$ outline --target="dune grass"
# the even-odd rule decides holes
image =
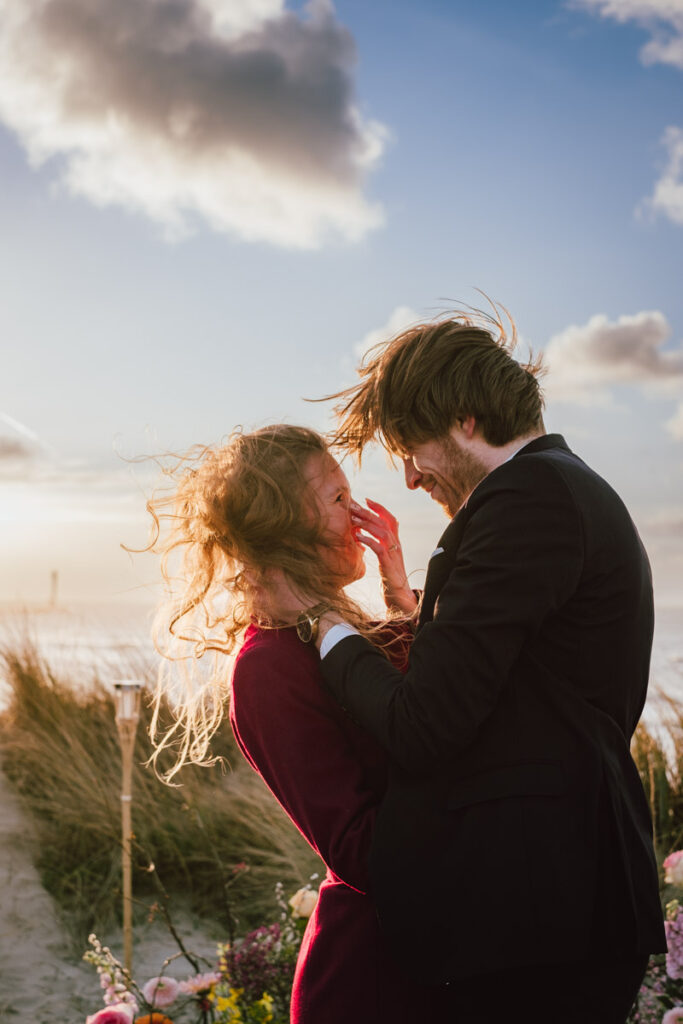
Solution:
[[[76,946],[82,945],[90,930],[103,930],[119,920],[121,895],[120,756],[112,696],[98,678],[81,690],[54,675],[33,645],[27,643],[0,650],[0,666],[9,691],[8,705],[0,716],[0,751],[3,769],[18,789],[36,824],[36,862],[45,886],[60,907]],[[232,914],[238,935],[276,918],[275,884],[282,881],[286,892],[300,888],[322,865],[238,752],[226,721],[214,739],[213,750],[225,759],[226,767],[184,767],[178,778],[180,788],[165,786],[144,763],[151,750],[148,734],[150,690],[145,692],[136,743],[132,810],[135,844],[133,883],[135,897],[149,905],[157,899],[160,878],[174,903],[177,899],[228,931]],[[683,708],[669,700],[662,727],[656,735],[640,723],[631,749],[652,811],[658,860],[683,846]],[[132,675],[123,663],[120,678]],[[147,871],[152,860],[157,874]]]
[[[683,707],[676,701],[662,697],[663,714],[661,728],[655,733],[651,731],[641,722],[636,731],[631,748],[650,806],[653,823],[655,844],[660,862],[672,851],[683,848]]]
[[[112,696],[97,677],[88,688],[76,689],[57,677],[29,643],[0,652],[9,693],[8,705],[0,717],[1,765],[33,814],[36,825],[36,862],[45,886],[57,902],[76,945],[82,945],[89,931],[106,928],[119,919],[121,894],[120,756]],[[149,905],[157,899],[159,879],[171,897],[190,904],[191,910],[228,930],[232,915],[238,935],[276,918],[275,885],[279,880],[289,892],[303,885],[322,865],[238,752],[226,721],[213,741],[214,752],[223,755],[228,767],[185,767],[178,776],[180,788],[168,787],[143,765],[151,750],[148,734],[150,690],[143,697],[134,761],[132,818],[135,841],[133,876],[134,896]],[[123,664],[120,678],[131,677]],[[137,910],[139,917],[147,913],[142,905]],[[151,860],[157,871],[148,871]]]

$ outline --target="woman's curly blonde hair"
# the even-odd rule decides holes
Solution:
[[[345,581],[332,569],[336,560],[324,558],[324,550],[335,544],[326,534],[305,473],[312,457],[329,453],[324,439],[312,429],[280,424],[248,433],[234,432],[225,443],[214,447],[196,447],[163,466],[172,488],[146,504],[153,519],[153,537],[147,549],[159,553],[168,597],[155,617],[154,642],[162,658],[150,730],[155,748],[151,759],[158,772],[161,751],[176,753],[174,765],[162,773],[168,782],[185,763],[212,764],[208,745],[221,721],[229,688],[230,658],[249,623],[255,622],[266,628],[276,626],[264,610],[268,574],[279,569],[295,592],[305,594],[310,605],[323,601],[368,636],[374,631],[362,609],[342,591]],[[160,728],[160,710],[168,702],[173,712],[173,724],[164,733]],[[184,667],[179,680],[173,668],[181,662]],[[199,661],[212,651],[211,666]]]

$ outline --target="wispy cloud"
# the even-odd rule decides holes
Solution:
[[[672,418],[667,421],[665,425],[667,429],[674,439],[683,441],[683,401],[678,405],[677,409]]]
[[[354,355],[360,359],[373,347],[388,340],[409,327],[420,322],[420,317],[413,309],[407,306],[398,306],[393,311],[384,325],[368,332],[354,347]]]
[[[673,126],[668,126],[662,141],[667,151],[667,162],[661,175],[655,184],[652,195],[644,201],[643,208],[656,213],[662,213],[675,223],[683,226],[683,130]]]
[[[310,0],[302,14],[287,11],[284,0],[13,0],[0,0],[0,117],[18,134],[35,166],[54,158],[59,179],[70,191],[98,205],[118,205],[152,218],[171,236],[185,235],[199,218],[216,231],[290,247],[317,247],[333,236],[355,241],[382,221],[381,210],[363,197],[364,175],[382,152],[385,129],[361,116],[355,103],[353,72],[355,49],[351,35],[336,19],[330,0]]]
[[[634,21],[650,32],[651,37],[639,53],[644,64],[664,63],[683,70],[683,0],[572,0],[571,6],[591,11],[605,18],[610,18],[622,23]],[[667,162],[649,197],[645,198],[638,208],[639,212],[661,213],[675,223],[683,226],[683,130],[675,126],[668,126],[661,142],[667,150]]]
[[[651,37],[640,51],[641,60],[646,64],[665,63],[683,69],[683,3],[679,0],[573,0],[571,6],[590,10],[605,18],[610,18],[621,23],[634,21],[650,32]]]
[[[614,389],[618,385],[630,384],[669,397],[683,386],[683,347],[668,351],[664,346],[672,332],[664,315],[658,311],[644,311],[633,315],[625,315],[612,322],[603,314],[594,315],[586,324],[570,326],[550,340],[545,350],[545,362],[550,372],[545,380],[545,391],[550,399],[587,405],[611,404]]]

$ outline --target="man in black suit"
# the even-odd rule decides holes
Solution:
[[[368,642],[328,612],[318,620],[325,683],[345,709],[385,746],[393,765],[389,789],[378,816],[372,854],[373,891],[381,924],[406,968],[425,981],[448,986],[451,1019],[462,1023],[512,1020],[620,1024],[624,1021],[644,974],[649,953],[666,950],[648,805],[628,747],[646,698],[653,625],[652,585],[647,557],[627,510],[613,489],[570,450],[561,436],[545,434],[537,365],[520,366],[498,321],[459,317],[411,329],[375,351],[361,369],[361,383],[341,394],[339,442],[358,455],[373,437],[404,460],[407,486],[426,490],[453,517],[431,558],[408,670],[403,676]],[[390,516],[360,512],[355,520],[372,548],[397,549],[398,541]],[[386,582],[393,602],[407,610],[415,600],[405,580]]]

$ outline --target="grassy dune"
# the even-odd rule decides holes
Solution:
[[[57,902],[76,944],[81,945],[90,931],[104,928],[119,917],[121,868],[120,821],[120,757],[112,697],[97,678],[87,690],[78,691],[53,674],[32,645],[0,651],[3,673],[9,685],[9,702],[0,719],[1,766],[17,788],[37,824],[36,862],[45,886]],[[224,723],[214,742],[214,751],[226,757],[226,769],[187,767],[178,776],[180,788],[167,787],[143,764],[150,753],[148,691],[144,696],[135,754],[132,815],[135,843],[133,880],[134,896],[149,905],[159,898],[158,880],[162,881],[172,900],[188,901],[193,911],[228,928],[231,913],[240,934],[277,916],[273,890],[278,880],[291,892],[306,882],[322,866],[236,749],[228,724]],[[148,913],[142,905],[136,911],[141,916]],[[122,664],[121,677],[131,677]],[[152,860],[157,873],[147,870]]]
[[[651,809],[656,848],[660,862],[672,851],[683,848],[683,707],[672,699],[663,699],[665,709],[661,729],[655,734],[649,731],[642,722],[638,727],[632,743],[632,754],[638,768]]]
[[[27,644],[0,652],[10,697],[0,720],[1,765],[33,815],[37,833],[35,858],[45,886],[55,899],[77,944],[82,944],[89,931],[105,928],[119,918],[121,863],[120,828],[120,756],[112,696],[96,678],[87,690],[75,690],[67,681],[56,678],[33,646]],[[226,759],[225,769],[188,767],[179,774],[180,788],[166,787],[144,763],[151,752],[147,731],[150,716],[147,690],[137,737],[132,810],[136,844],[133,884],[135,897],[148,904],[158,899],[158,882],[148,869],[151,860],[173,903],[189,901],[192,911],[228,929],[231,913],[239,934],[274,919],[277,910],[274,899],[275,882],[281,881],[289,892],[306,883],[313,872],[321,870],[321,864],[237,751],[228,725],[224,723],[214,741],[214,750]],[[659,861],[683,844],[683,709],[671,700],[663,729],[655,736],[641,723],[631,748],[652,810]],[[136,912],[142,917],[147,911],[141,905]],[[121,677],[130,675],[122,664]]]

